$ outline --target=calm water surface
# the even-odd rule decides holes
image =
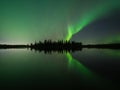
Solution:
[[[90,87],[99,88],[115,88],[119,87],[120,83],[120,77],[119,79],[120,73],[120,51],[108,50],[87,49],[85,49],[81,51],[73,53],[68,53],[60,54],[56,53],[48,54],[44,54],[44,52],[40,52],[42,53],[31,51],[26,49],[23,49],[19,50],[0,50],[0,87],[29,87],[33,86],[38,88],[49,88],[53,87],[64,88],[64,87],[71,88],[86,88]]]

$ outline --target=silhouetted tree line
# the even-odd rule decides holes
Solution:
[[[46,40],[42,42],[41,41],[25,45],[12,45],[4,44],[0,44],[0,49],[21,49],[25,48],[41,52],[42,51],[44,51],[46,53],[58,52],[59,53],[70,52],[79,51],[83,49],[84,48],[89,48],[94,49],[92,48],[101,49],[111,49],[120,50],[120,43],[116,43],[104,44],[94,44],[82,45],[82,43],[80,42],[68,41],[60,40],[56,41]]]
[[[82,49],[81,45],[82,47],[82,43],[81,42],[77,42],[71,41],[73,42],[60,40],[56,41],[46,40],[44,42],[38,41],[40,42],[31,43],[30,46],[31,50],[35,49],[33,50],[41,52],[42,51],[44,51],[46,53],[59,52],[59,53],[70,52],[72,51],[73,52],[77,50],[81,50]]]

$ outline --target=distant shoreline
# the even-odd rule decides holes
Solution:
[[[55,51],[60,50],[64,50],[68,51],[66,50],[71,51],[71,50],[73,51],[82,50],[80,49],[86,48],[90,49],[94,48],[99,49],[117,49],[115,50],[120,49],[120,43],[106,44],[92,44],[82,45],[82,43],[78,43],[74,42],[73,44],[73,42],[71,43],[65,42],[67,43],[60,43],[56,42],[55,44],[51,42],[52,43],[38,43],[27,45],[14,45],[0,44],[0,49],[16,49],[20,48],[18,49],[22,48],[20,49],[24,48],[28,48],[38,50],[57,50]]]

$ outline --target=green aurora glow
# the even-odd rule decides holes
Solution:
[[[68,42],[72,37],[73,35],[79,32],[85,27],[89,24],[96,20],[100,18],[104,15],[106,15],[112,12],[114,9],[119,8],[120,10],[120,1],[118,2],[119,1],[108,0],[104,0],[106,1],[95,6],[91,9],[83,14],[77,22],[73,24],[68,24],[68,33],[66,39]]]
[[[0,14],[1,12],[0,19],[0,43],[24,44],[40,40],[42,41],[46,39],[57,40],[62,39],[66,40],[70,40],[72,36],[85,28],[89,24],[105,15],[109,14],[110,13],[115,9],[120,7],[120,1],[116,0],[90,0],[62,0],[58,1],[54,0],[9,0],[0,0]],[[90,35],[85,35],[85,37],[88,37]],[[100,31],[103,32],[105,31]]]

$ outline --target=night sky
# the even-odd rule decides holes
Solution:
[[[0,43],[22,44],[24,44],[40,40],[42,41],[46,39],[59,40],[57,39],[69,40],[71,39],[77,41],[81,41],[84,43],[100,43],[119,42],[120,40],[120,36],[119,38],[120,30],[120,1],[118,0],[0,0]]]

